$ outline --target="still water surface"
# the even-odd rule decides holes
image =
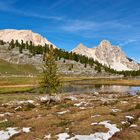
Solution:
[[[75,85],[71,83],[67,84],[66,84],[63,89],[64,92],[71,93],[92,93],[96,91],[99,92],[139,92],[140,90],[140,86],[128,86],[112,85]]]

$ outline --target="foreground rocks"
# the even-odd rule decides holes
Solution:
[[[19,100],[21,95],[17,94],[13,94],[12,96],[0,95],[1,102],[0,105],[0,136],[8,133],[9,129],[15,131],[20,131],[20,133],[11,135],[12,136],[8,138],[12,138],[16,140],[20,140],[27,139],[27,140],[44,139],[65,140],[66,138],[72,140],[76,139],[83,140],[88,140],[89,138],[96,139],[96,138],[104,140],[111,139],[116,140],[121,139],[130,140],[135,140],[139,137],[140,123],[140,112],[139,105],[137,105],[140,101],[140,95],[129,96],[127,93],[102,93],[94,94],[64,94],[53,96],[44,95],[36,94],[37,95],[22,94],[21,100]],[[25,128],[28,132],[23,132],[23,128]]]
[[[44,96],[38,98],[40,99],[38,99],[40,103],[45,103],[49,104],[54,102],[55,103],[61,102],[61,98],[60,95],[55,95],[53,96],[48,95]]]

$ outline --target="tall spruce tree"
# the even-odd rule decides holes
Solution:
[[[50,96],[53,93],[59,92],[58,91],[61,87],[61,85],[60,78],[58,74],[58,70],[57,65],[55,61],[55,56],[53,47],[50,47],[50,48],[46,54],[45,59],[45,61],[43,69],[43,78],[41,84],[41,86],[44,90],[44,92],[49,94]]]
[[[15,46],[15,45],[13,38],[9,44],[9,50],[13,49]]]

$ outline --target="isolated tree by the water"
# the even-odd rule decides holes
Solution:
[[[59,90],[61,86],[60,77],[59,77],[57,65],[55,59],[55,55],[53,47],[51,46],[49,50],[47,52],[45,56],[45,60],[43,70],[43,78],[41,83],[42,89],[43,87],[44,92],[50,94],[58,92],[58,90]]]

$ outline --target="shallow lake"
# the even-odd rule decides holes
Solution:
[[[69,93],[92,93],[96,91],[99,92],[136,92],[140,91],[140,86],[128,86],[112,85],[75,85],[71,83],[68,83],[70,84],[66,84],[63,88],[63,91]]]

